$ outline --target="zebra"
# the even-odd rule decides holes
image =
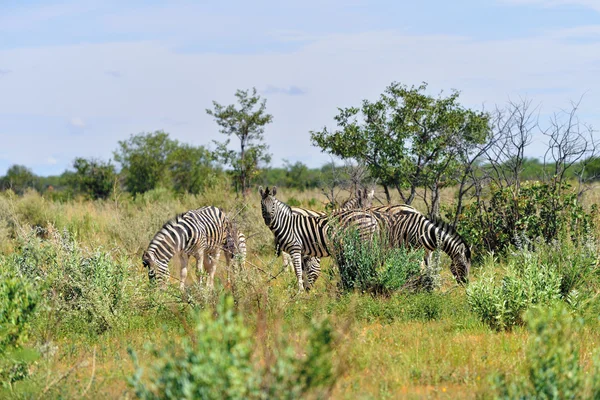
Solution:
[[[307,212],[294,212],[291,207],[276,198],[277,191],[276,187],[263,189],[262,186],[258,189],[261,196],[261,209],[264,221],[273,233],[277,244],[281,250],[288,252],[292,257],[299,290],[305,289],[302,274],[302,255],[317,257],[325,257],[330,255],[332,250],[330,250],[332,236],[338,230],[333,227],[356,228],[362,240],[370,240],[376,232],[379,232],[379,220],[370,213],[358,210],[345,210],[326,215],[307,210]]]
[[[230,223],[230,229],[227,230],[227,234],[225,244],[223,248],[230,256],[234,261],[237,267],[244,268],[246,259],[247,252],[246,243],[246,238],[244,234],[240,231],[236,223]]]
[[[367,193],[366,188],[362,191],[358,188],[356,196],[352,196],[342,203],[339,209],[341,210],[358,209],[366,209],[372,207],[372,201],[374,197],[374,189],[373,189]]]
[[[239,238],[232,235],[232,224],[222,210],[213,206],[207,206],[180,214],[165,223],[163,227],[156,233],[142,257],[142,262],[148,270],[148,277],[151,282],[157,281],[164,284],[169,277],[168,263],[175,256],[179,256],[180,266],[180,290],[184,292],[187,273],[187,266],[190,255],[196,257],[198,274],[203,269],[208,273],[207,284],[211,288],[214,284],[214,278],[216,263],[222,248],[229,248],[231,251],[225,251],[226,261],[229,267],[233,255],[236,254],[235,245]]]
[[[427,218],[413,207],[405,205],[384,206],[372,207],[368,210],[380,218],[387,226],[390,245],[394,247],[408,246],[415,248],[424,248],[425,254],[423,263],[426,267],[430,264],[432,251],[439,247],[451,258],[452,262],[450,269],[456,280],[460,284],[467,283],[471,265],[471,249],[464,239],[456,232],[452,226],[441,220]]]
[[[338,210],[365,209],[371,207],[374,194],[374,189],[367,193],[366,188],[363,192],[359,188],[356,196],[351,197],[344,201]],[[306,286],[307,290],[311,288],[320,275],[321,270],[320,265],[320,260],[318,257],[302,255],[302,270],[306,276],[307,284]],[[325,216],[326,213],[295,207],[291,207],[293,212],[316,217]],[[293,269],[293,260],[289,253],[283,251],[283,268],[286,269],[288,268]],[[278,242],[277,244],[276,242],[277,258],[281,252]]]

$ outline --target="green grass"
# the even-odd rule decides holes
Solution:
[[[236,311],[256,343],[250,361],[257,366],[271,365],[273,350],[288,346],[297,360],[305,359],[312,321],[328,320],[335,338],[332,361],[337,378],[329,397],[339,399],[372,398],[489,398],[495,395],[490,379],[502,374],[509,383],[525,375],[531,333],[525,325],[518,324],[509,331],[497,332],[486,324],[467,302],[466,288],[455,285],[446,256],[442,257],[441,288],[428,293],[393,292],[385,296],[356,292],[343,293],[339,288],[339,275],[330,259],[323,259],[323,273],[310,293],[296,294],[295,276],[288,271],[280,273],[282,261],[274,259],[271,234],[262,221],[258,196],[249,198],[246,204],[220,187],[201,195],[176,197],[164,192],[150,193],[133,200],[51,202],[31,192],[20,198],[0,193],[0,231],[1,271],[16,266],[33,274],[29,277],[43,298],[29,324],[29,334],[23,346],[37,350],[39,358],[29,365],[29,377],[0,392],[0,397],[29,398],[75,398],[85,393],[88,398],[132,398],[135,393],[127,381],[137,369],[127,349],[135,351],[140,367],[149,367],[155,358],[149,344],[160,348],[170,344],[177,346],[188,336],[197,310],[213,310],[222,294],[232,294]],[[210,293],[195,284],[194,267],[189,270],[186,302],[175,287],[158,294],[148,288],[147,275],[141,263],[141,253],[154,233],[177,212],[210,204],[234,212],[248,238],[248,266],[227,285],[223,259],[219,261],[216,290]],[[582,371],[593,371],[594,350],[600,340],[597,259],[582,254],[581,249],[566,242],[558,271],[579,291],[579,304],[571,309],[583,322],[577,336]],[[514,260],[487,257],[481,265],[473,265],[471,283],[478,284],[484,276],[494,275],[500,281]],[[322,210],[325,202],[320,192],[282,191],[283,201],[292,196],[302,206]],[[82,295],[66,298],[59,295],[74,291]],[[583,263],[586,269],[582,275],[573,267]],[[82,275],[77,273],[82,266],[94,268]],[[546,252],[541,259],[552,262],[553,258]],[[598,192],[588,192],[596,200]]]

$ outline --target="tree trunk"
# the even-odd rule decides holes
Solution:
[[[436,217],[434,218],[439,218],[440,214],[440,190],[437,182],[436,181],[431,188],[431,216]]]
[[[383,186],[386,198],[387,204],[390,205],[391,203],[391,198],[388,185],[384,184],[383,185]]]
[[[242,135],[240,142],[241,143],[240,162],[240,176],[241,190],[243,198],[245,199],[247,190],[247,167],[245,161],[245,141],[246,135]]]

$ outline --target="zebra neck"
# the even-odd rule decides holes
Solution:
[[[441,242],[437,244],[450,258],[454,260],[454,258],[461,254],[458,250],[460,244],[454,236],[446,231],[442,227],[437,227],[436,231],[438,238]]]

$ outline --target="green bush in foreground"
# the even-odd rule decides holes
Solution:
[[[23,347],[23,343],[27,340],[30,322],[36,310],[39,300],[39,295],[31,285],[14,270],[6,266],[5,260],[0,258],[0,296],[0,381],[4,387],[11,387],[12,383],[25,378],[28,374],[27,364],[37,358],[37,352]]]
[[[93,336],[100,334],[126,321],[127,313],[131,312],[131,302],[135,287],[128,273],[128,262],[113,260],[110,254],[98,249],[88,254],[68,231],[58,232],[50,226],[44,231],[49,239],[41,239],[34,229],[20,237],[20,251],[6,258],[7,264],[22,274],[43,294],[44,304],[50,312],[51,319],[42,318],[52,331],[66,333],[87,334]]]
[[[215,316],[212,310],[204,310],[197,315],[191,338],[184,338],[178,343],[172,342],[164,349],[152,348],[153,361],[146,363],[152,365],[150,372],[145,377],[144,368],[140,366],[136,353],[129,350],[138,371],[128,380],[135,391],[137,397],[143,399],[296,399],[310,394],[317,397],[325,397],[337,379],[332,362],[333,356],[333,331],[328,323],[314,325],[311,329],[304,357],[298,357],[294,349],[289,345],[269,358],[273,360],[262,365],[255,361],[255,352],[260,345],[242,319],[233,309],[233,297],[227,296],[220,299]]]
[[[591,374],[586,374],[579,362],[579,336],[583,323],[564,304],[558,303],[552,307],[538,307],[527,312],[525,317],[531,335],[526,354],[525,374],[511,381],[504,375],[497,375],[492,378],[494,390],[497,398],[506,399],[571,399],[600,398],[600,360],[596,357]]]

